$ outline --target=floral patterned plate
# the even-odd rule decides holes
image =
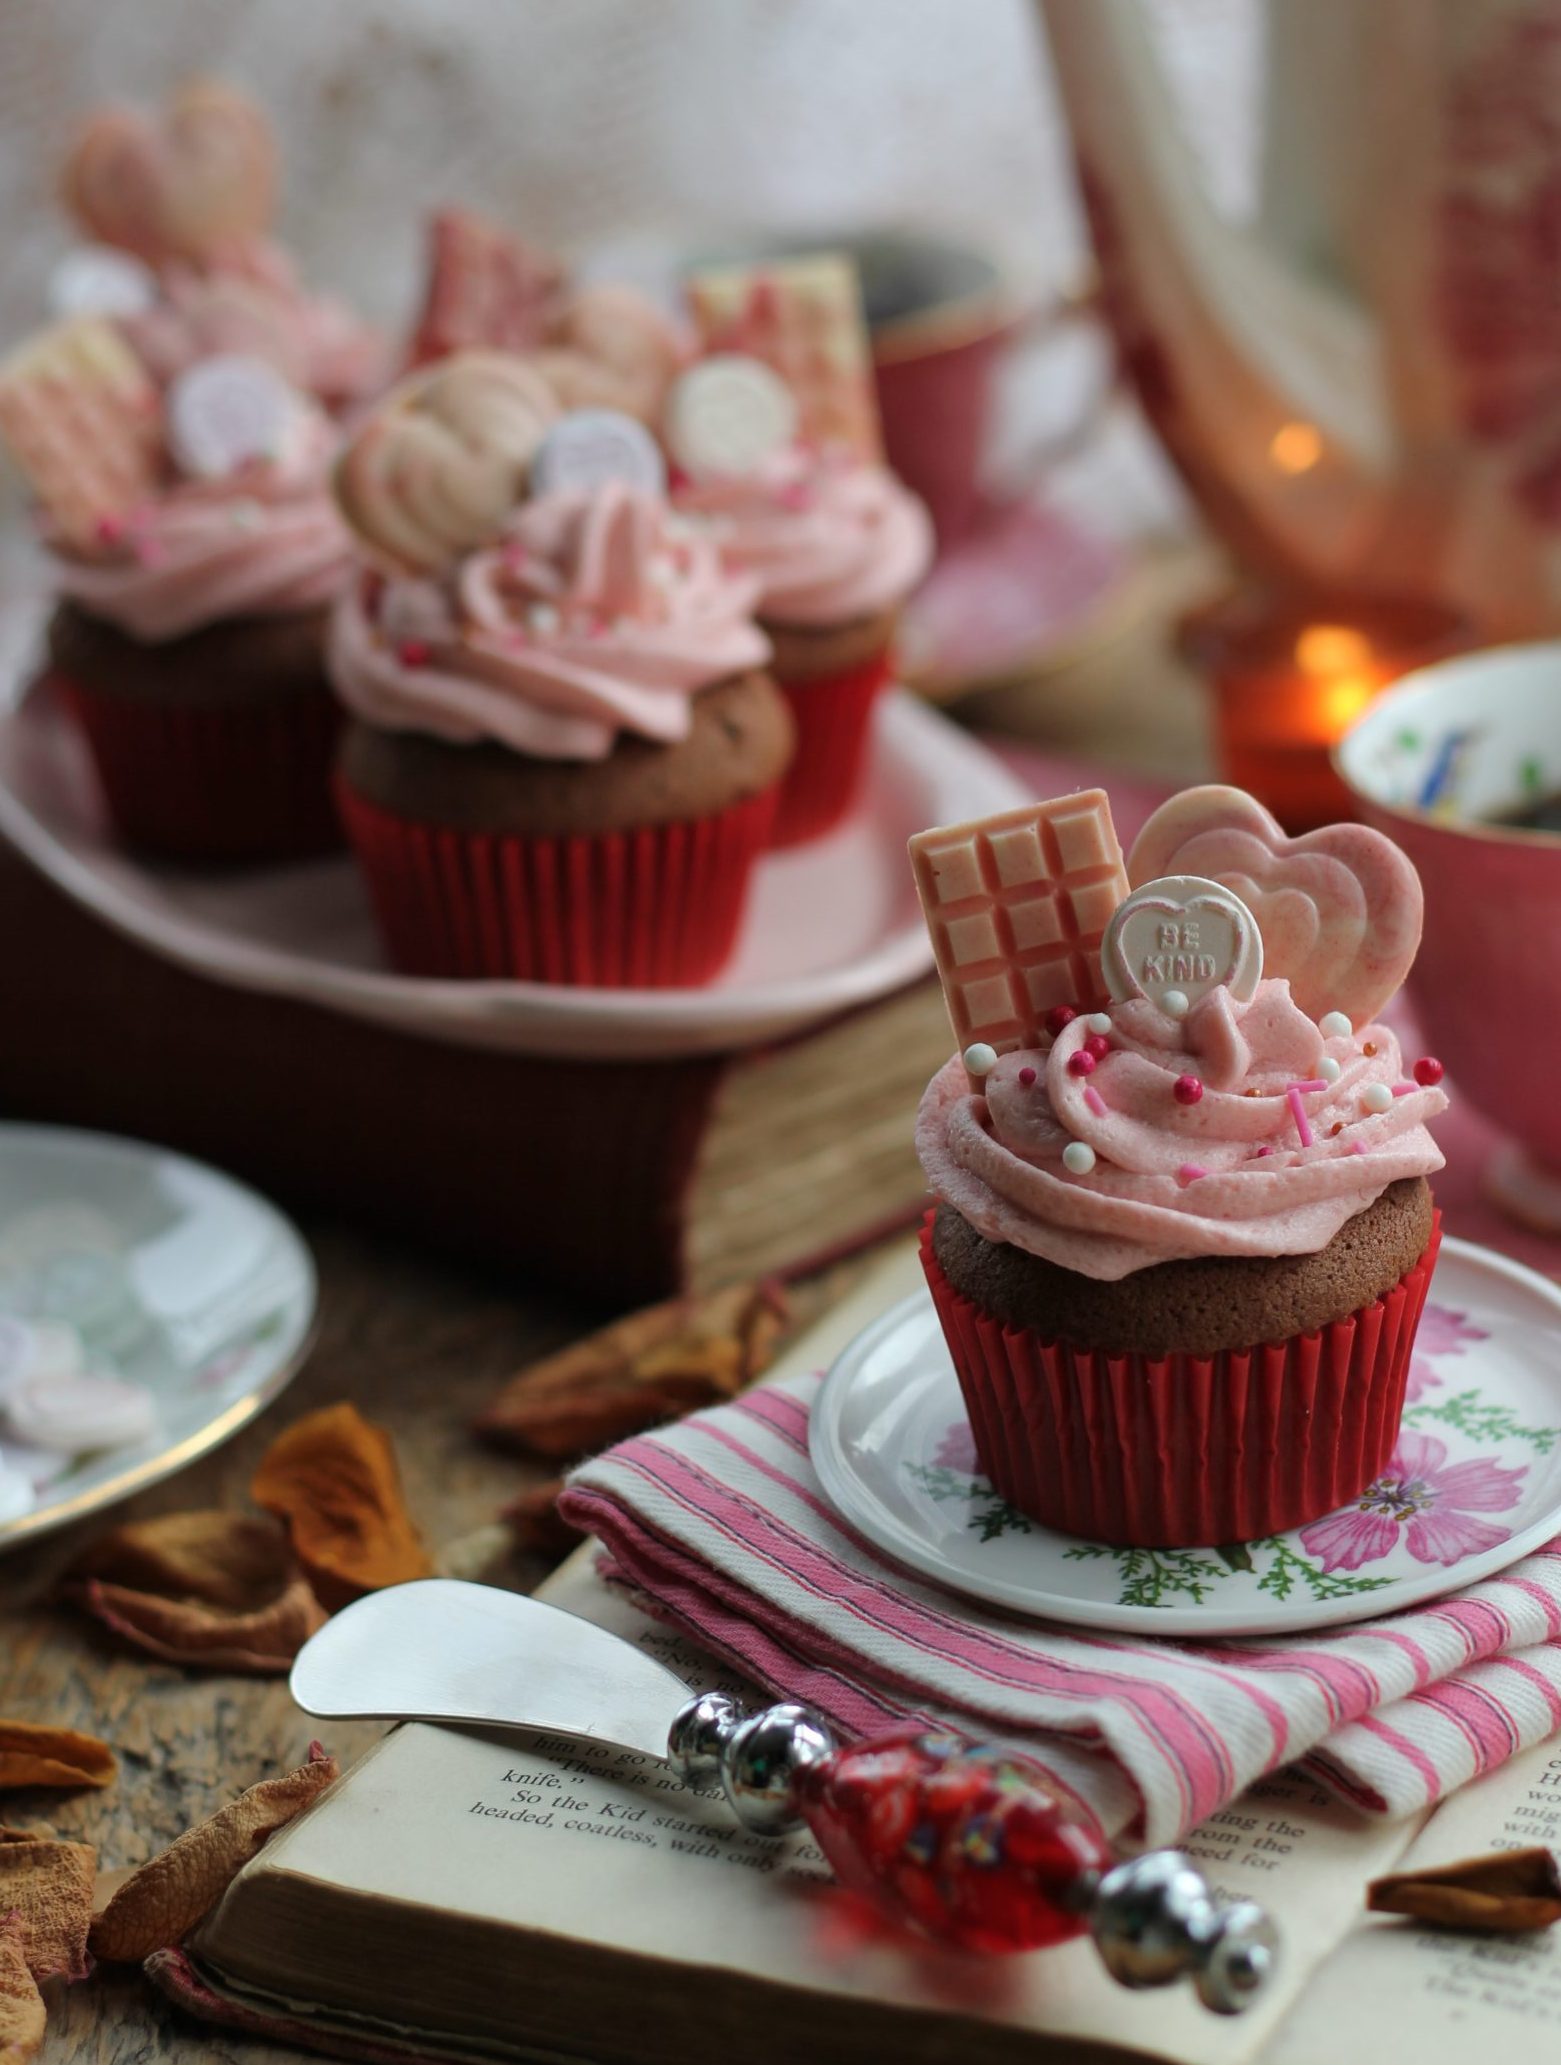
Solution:
[[[315,1271],[307,1247],[289,1222],[258,1195],[202,1164],[155,1147],[82,1130],[0,1124],[0,1314],[64,1320],[80,1332],[91,1365],[149,1389],[155,1404],[154,1432],[135,1445],[72,1457],[7,1439],[0,1415],[0,1473],[11,1491],[0,1513],[0,1552],[107,1506],[175,1472],[230,1437],[282,1391],[301,1364],[311,1339],[316,1303]]]
[[[1536,1273],[1471,1243],[1446,1239],[1418,1336],[1400,1437],[1388,1468],[1357,1502],[1297,1531],[1260,1541],[1194,1550],[1131,1550],[1082,1542],[1046,1529],[1011,1508],[980,1475],[956,1379],[928,1294],[906,1298],[856,1338],[833,1366],[811,1418],[810,1453],[827,1495],[853,1526],[898,1562],[953,1589],[1020,1614],[1109,1630],[1188,1636],[1276,1634],[1373,1617],[1431,1599],[1499,1570],[1561,1532],[1561,1290]]]

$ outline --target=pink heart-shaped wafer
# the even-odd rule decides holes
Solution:
[[[1128,876],[1136,887],[1164,875],[1200,875],[1224,884],[1251,909],[1263,934],[1265,973],[1289,980],[1296,1001],[1313,1019],[1339,1009],[1357,1026],[1369,1022],[1399,987],[1412,963],[1421,937],[1423,902],[1418,874],[1405,855],[1389,839],[1365,826],[1341,823],[1291,839],[1263,805],[1241,790],[1214,784],[1182,792],[1168,800],[1145,824],[1129,855]]]
[[[63,199],[78,221],[96,240],[131,252],[156,267],[176,258],[199,263],[264,234],[272,218],[276,180],[276,142],[267,116],[247,98],[217,80],[193,79],[179,89],[157,121],[128,108],[104,107],[89,119],[66,160],[62,175]]]

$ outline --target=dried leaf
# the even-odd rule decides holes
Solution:
[[[92,1922],[88,1944],[95,1955],[110,1962],[137,1962],[182,1940],[213,1907],[242,1866],[258,1852],[270,1835],[295,1817],[337,1777],[336,1760],[312,1743],[308,1762],[291,1772],[256,1784],[131,1874]]]
[[[24,1931],[24,1954],[33,1977],[39,1982],[55,1976],[78,1981],[90,1971],[87,1940],[95,1884],[96,1852],[91,1846],[58,1839],[48,1834],[0,1828],[0,1914],[19,1915]]]
[[[195,1601],[167,1600],[97,1580],[66,1588],[67,1594],[124,1639],[153,1656],[190,1668],[272,1675],[286,1674],[302,1645],[328,1618],[307,1580],[300,1575],[275,1599],[251,1614],[214,1610]]]
[[[1561,1877],[1554,1854],[1543,1846],[1488,1854],[1430,1870],[1389,1875],[1369,1883],[1366,1906],[1372,1911],[1405,1915],[1451,1928],[1488,1932],[1535,1930],[1561,1922]]]
[[[475,1422],[477,1432],[501,1445],[553,1460],[571,1460],[638,1431],[737,1394],[767,1368],[786,1327],[787,1307],[779,1285],[768,1282],[753,1286],[734,1286],[703,1297],[673,1300],[635,1313],[517,1375]]]
[[[66,1789],[107,1786],[116,1775],[116,1760],[108,1746],[93,1736],[46,1724],[0,1720],[0,1789],[46,1787]]]
[[[72,1579],[102,1578],[123,1587],[168,1598],[186,1598],[249,1613],[282,1592],[296,1574],[296,1564],[284,1529],[273,1519],[215,1509],[171,1514],[117,1528],[95,1539],[70,1567]]]
[[[306,1416],[281,1434],[262,1459],[250,1487],[254,1501],[286,1522],[296,1553],[322,1602],[333,1611],[366,1592],[430,1575],[433,1565],[405,1508],[393,1445],[385,1431],[364,1420],[352,1405],[339,1404]]]
[[[501,1516],[513,1532],[514,1540],[524,1549],[540,1555],[562,1555],[575,1547],[582,1538],[581,1532],[561,1516],[556,1507],[566,1484],[563,1478],[554,1478],[521,1494],[504,1508]]]
[[[42,2042],[45,2028],[45,2008],[27,1962],[25,1925],[19,1914],[0,1915],[0,2065],[23,2065],[35,2056]]]
[[[298,1566],[284,1529],[273,1518],[215,1510],[171,1515],[118,1528],[94,1541],[72,1567],[62,1591],[131,1644],[162,1659],[195,1668],[274,1674],[286,1671],[301,1645],[326,1618]]]

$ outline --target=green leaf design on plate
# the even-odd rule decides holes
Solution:
[[[1203,1552],[1181,1549],[1116,1548],[1082,1542],[1063,1551],[1065,1561],[1115,1559],[1120,1586],[1117,1603],[1152,1608],[1188,1601],[1202,1605],[1212,1585],[1230,1574],[1229,1569]]]
[[[1008,1533],[1030,1534],[1033,1530],[1031,1521],[1000,1496],[987,1480],[966,1475],[943,1466],[906,1464],[907,1472],[936,1503],[955,1499],[969,1502],[971,1508],[966,1527],[976,1532],[982,1542],[990,1542]]]
[[[1325,1601],[1376,1591],[1394,1582],[1391,1577],[1382,1575],[1363,1576],[1343,1571],[1327,1572],[1295,1549],[1282,1535],[1249,1545],[1251,1549],[1268,1554],[1269,1562],[1256,1587],[1280,1602],[1289,1599],[1300,1584],[1315,1600]]]
[[[1561,1436],[1561,1428],[1550,1426],[1533,1427],[1522,1424],[1510,1406],[1485,1402],[1479,1390],[1470,1388],[1440,1401],[1421,1400],[1406,1408],[1401,1424],[1418,1428],[1430,1424],[1447,1427],[1478,1443],[1524,1441],[1539,1455],[1549,1454]]]

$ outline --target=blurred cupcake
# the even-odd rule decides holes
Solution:
[[[42,334],[0,367],[0,428],[37,492],[50,580],[60,599],[48,630],[48,668],[84,733],[109,813],[121,838],[146,852],[183,860],[247,862],[305,856],[338,843],[328,780],[338,718],[322,669],[328,611],[351,566],[350,542],[327,489],[337,436],[322,412],[257,360],[221,357],[196,364],[163,396],[112,330],[86,318]]]
[[[670,390],[665,438],[680,471],[673,496],[678,509],[710,530],[729,564],[757,582],[759,622],[774,646],[773,669],[797,723],[798,748],[781,800],[775,842],[788,845],[828,832],[848,812],[862,776],[876,702],[893,677],[894,643],[902,605],[930,567],[934,539],[926,510],[883,465],[841,443],[817,444],[800,438],[798,408],[786,384],[762,362],[741,353],[720,353],[691,368]]]
[[[390,369],[385,341],[340,299],[305,288],[289,255],[270,238],[277,186],[277,150],[271,125],[261,109],[220,80],[194,79],[178,88],[159,118],[111,104],[92,112],[81,127],[62,169],[62,197],[77,226],[93,242],[64,256],[51,290],[57,316],[100,315],[116,323],[158,382],[166,386],[190,366],[215,355],[239,354],[261,359],[332,413],[349,408],[383,385]]]
[[[338,473],[338,495],[372,562],[338,606],[332,633],[332,678],[351,715],[340,760],[339,800],[394,962],[409,973],[611,986],[697,985],[717,973],[735,942],[752,865],[767,841],[792,739],[786,707],[765,671],[769,647],[751,620],[753,584],[724,568],[714,545],[678,523],[653,487],[659,463],[652,440],[632,419],[596,411],[556,419],[551,392],[532,366],[498,354],[469,352],[407,383],[353,441]],[[541,492],[522,504],[534,469]]]
[[[1443,1164],[1426,1124],[1447,1106],[1434,1062],[1407,1073],[1395,1035],[1373,1015],[1411,958],[1419,932],[1419,888],[1408,862],[1378,836],[1350,826],[1342,865],[1323,845],[1287,864],[1283,836],[1273,827],[1228,862],[1233,877],[1267,882],[1278,965],[1290,968],[1312,1008],[1303,1008],[1284,975],[1262,978],[1256,919],[1218,880],[1180,875],[1143,884],[1114,914],[1103,948],[1115,1000],[1082,993],[1001,1052],[975,1041],[931,1082],[920,1111],[916,1145],[937,1203],[924,1232],[923,1261],[968,1408],[980,1465],[1005,1498],[1047,1524],[1090,1539],[1143,1546],[1208,1545],[1265,1537],[1314,1520],[1360,1494],[1387,1462],[1398,1426],[1414,1334],[1437,1253],[1438,1220],[1426,1178]],[[1356,1016],[1317,1011],[1316,991],[1290,952],[1360,927],[1361,910],[1377,919],[1358,956],[1335,954],[1325,975]],[[942,858],[921,860],[951,883],[954,849],[983,826],[925,836]],[[1317,883],[1318,926],[1295,927],[1294,912]],[[1229,806],[1193,804],[1208,828],[1230,829]],[[1261,827],[1267,813],[1238,797],[1246,822]]]

